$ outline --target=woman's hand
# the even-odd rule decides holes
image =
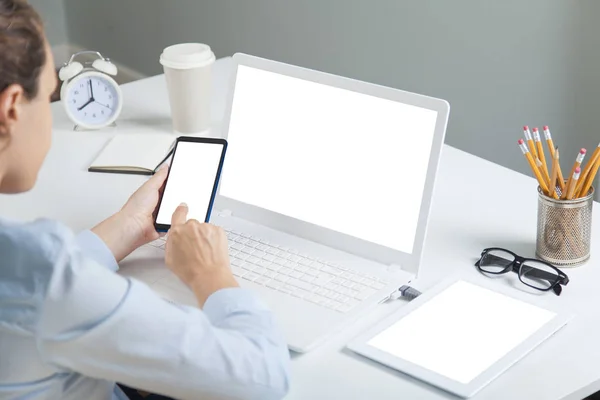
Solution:
[[[177,208],[172,217],[172,225],[166,245],[165,261],[169,269],[175,273],[182,281],[190,287],[197,297],[200,307],[203,307],[209,296],[220,289],[238,287],[238,284],[233,276],[230,268],[227,237],[221,228],[192,219],[187,220],[188,207],[183,204]]]
[[[158,239],[159,235],[155,229],[153,213],[158,203],[161,189],[168,174],[168,167],[166,166],[159,170],[156,174],[136,191],[129,199],[120,212],[128,219],[130,223],[134,224],[137,231],[136,235],[142,244]]]
[[[119,212],[92,229],[92,231],[102,239],[112,252],[118,262],[124,258],[137,248],[160,237],[154,226],[153,214],[159,199],[160,191],[167,176],[168,168],[163,167],[134,193]]]

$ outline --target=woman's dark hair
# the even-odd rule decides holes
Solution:
[[[30,100],[37,96],[39,78],[46,61],[45,39],[42,20],[37,12],[24,0],[0,0],[0,93],[13,84],[20,85],[24,90],[26,98]]]

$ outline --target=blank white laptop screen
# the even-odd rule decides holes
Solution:
[[[228,133],[229,149],[219,193],[226,197],[406,253],[412,253],[437,117],[435,111],[241,65],[238,69]]]
[[[368,341],[368,345],[461,383],[467,384],[554,318],[556,313],[464,281],[458,281]]]

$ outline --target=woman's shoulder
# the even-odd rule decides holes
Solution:
[[[38,269],[51,267],[64,251],[65,247],[73,240],[73,235],[69,228],[56,221],[45,219],[40,219],[32,222],[22,223],[4,220],[0,220],[0,267],[0,277],[5,274],[20,273],[19,269],[27,267],[31,272]]]
[[[27,223],[22,223],[0,220],[0,283],[0,320],[6,327],[32,332],[37,320],[37,312],[57,265],[68,256],[69,248],[73,235],[67,227],[55,221],[41,219]]]
[[[30,222],[24,223],[0,219],[0,249],[4,244],[11,247],[7,249],[1,249],[7,251],[13,249],[33,250],[49,246],[52,246],[72,240],[73,234],[69,228],[57,221],[46,219],[40,219]],[[5,254],[2,250],[1,254]]]

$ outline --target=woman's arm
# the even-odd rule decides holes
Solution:
[[[115,259],[119,262],[140,246],[159,238],[159,233],[154,229],[153,213],[158,202],[160,191],[168,174],[168,169],[166,165],[161,169],[139,188],[129,199],[122,209],[115,214],[94,227],[91,231],[103,240],[113,254]]]
[[[194,291],[203,310],[174,305],[161,299],[145,285],[113,274],[117,262],[141,245],[158,237],[151,217],[167,172],[164,168],[133,194],[122,210],[75,240],[63,240],[59,257],[53,263],[53,276],[49,283],[37,334],[39,352],[47,362],[95,378],[120,382],[133,387],[182,399],[197,399],[205,396],[229,399],[277,399],[284,396],[289,386],[289,352],[274,323],[272,314],[253,295],[238,287],[229,268],[227,239],[221,229],[195,221],[187,221],[187,206],[179,207],[174,216],[166,253],[168,266]]]
[[[49,284],[37,335],[40,353],[47,362],[95,378],[121,382],[127,385],[181,399],[196,399],[204,396],[231,399],[278,399],[283,397],[289,388],[289,356],[287,348],[274,323],[272,314],[251,293],[239,288],[223,289],[209,296],[203,310],[170,304],[159,297],[143,284],[125,279],[102,267],[82,253],[73,242],[62,251],[63,255],[54,267],[55,271]]]

